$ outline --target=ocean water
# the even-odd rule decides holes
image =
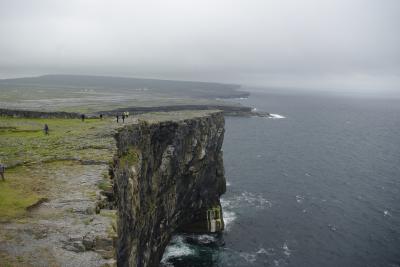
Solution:
[[[354,266],[400,266],[400,101],[395,99],[381,99],[329,96],[282,94],[254,94],[249,98],[240,102],[275,114],[273,119],[259,118],[226,118],[226,131],[223,149],[227,183],[227,193],[221,197],[227,229],[219,238],[209,235],[176,235],[164,254],[163,266]]]

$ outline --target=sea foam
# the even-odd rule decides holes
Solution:
[[[270,118],[275,119],[280,119],[287,118],[285,116],[278,114],[272,114],[271,112],[270,117]]]
[[[282,247],[283,251],[283,252],[286,256],[290,256],[291,254],[291,252],[289,248],[288,247],[287,243],[285,242]]]
[[[195,250],[193,249],[186,243],[185,242],[183,237],[178,235],[173,237],[170,244],[166,248],[162,259],[161,262],[162,263],[168,266],[168,262],[170,259],[185,256],[191,255],[195,254]]]

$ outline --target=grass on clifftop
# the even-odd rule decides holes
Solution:
[[[62,160],[83,160],[106,161],[111,159],[114,146],[114,141],[112,135],[114,124],[111,120],[87,119],[83,122],[77,119],[30,119],[20,118],[0,117],[0,162],[10,167],[24,164]],[[43,133],[44,124],[48,124],[50,130],[48,136]]]
[[[219,112],[219,110],[178,110],[180,111],[160,112],[150,112],[142,114],[136,116],[140,121],[144,121],[147,123],[152,124],[161,122],[166,121],[182,121],[188,119],[206,116],[216,112]]]
[[[18,188],[14,188],[13,185],[7,182],[0,182],[0,222],[8,220],[8,219],[18,217],[24,214],[27,208],[28,207],[33,205],[39,201],[41,197],[37,194],[29,190],[28,191],[22,190]]]
[[[32,119],[22,118],[0,117],[0,163],[7,165],[4,182],[0,180],[0,221],[6,221],[23,215],[27,208],[46,196],[46,192],[52,182],[51,175],[55,175],[49,171],[49,167],[55,165],[57,161],[64,160],[96,161],[107,162],[111,160],[115,152],[115,142],[112,134],[117,125],[109,119],[86,119],[84,123],[78,119]],[[43,133],[44,124],[48,124],[50,130],[48,136]]]
[[[131,166],[137,163],[139,159],[139,155],[137,149],[134,147],[129,147],[126,152],[121,155],[120,158],[120,165],[124,167]]]
[[[0,222],[21,216],[25,213],[27,208],[35,204],[41,199],[45,197],[45,193],[48,186],[47,178],[44,174],[45,171],[42,166],[30,167],[20,166],[6,171],[6,181],[0,181]]]

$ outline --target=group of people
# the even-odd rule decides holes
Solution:
[[[81,114],[80,117],[82,121],[83,123],[86,117],[85,114]],[[103,117],[103,114],[99,114],[99,117],[102,121]]]
[[[82,121],[83,123],[86,118],[85,114],[81,114],[80,117]],[[99,114],[99,117],[102,121],[103,117],[103,114]]]
[[[125,120],[125,118],[128,118],[129,114],[129,112],[127,111],[125,112],[124,112],[120,115],[121,114],[117,114],[116,117],[117,123],[119,122],[119,118],[121,117],[123,124]]]
[[[119,118],[121,117],[123,124],[124,122],[126,117],[127,119],[129,115],[129,112],[127,111],[120,114],[118,114],[116,115],[117,123],[119,122]],[[4,165],[0,163],[0,177],[1,177],[4,182],[5,180],[4,174],[5,172],[5,165]],[[48,124],[45,124],[43,130],[45,135],[48,135],[49,133],[49,128]],[[87,117],[83,114],[82,113],[80,117],[82,121],[82,123],[85,119]],[[100,114],[99,117],[101,119],[103,119],[103,114]]]
[[[117,114],[116,116],[117,124],[118,122],[121,117],[123,124],[126,118],[128,118],[130,112],[126,111],[121,114]],[[49,126],[46,124],[45,123],[43,130],[46,136],[47,135],[49,134]],[[86,118],[85,114],[81,114],[80,117],[82,121],[83,122],[84,122]],[[99,117],[102,121],[103,117],[103,114],[99,114]],[[0,174],[1,176],[1,171]]]

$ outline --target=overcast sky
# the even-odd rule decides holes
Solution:
[[[0,77],[56,73],[88,74],[231,82],[269,86],[280,86],[372,90],[382,92],[388,90],[400,90],[400,0],[394,0],[180,0],[146,0],[138,1],[94,0],[90,1],[78,0],[0,0]]]

